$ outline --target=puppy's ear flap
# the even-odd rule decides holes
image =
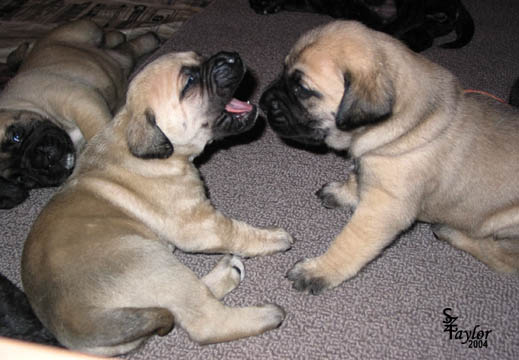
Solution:
[[[394,89],[391,80],[386,76],[382,74],[377,74],[374,79],[367,79],[357,80],[354,84],[352,77],[345,73],[344,78],[344,92],[336,114],[335,120],[337,128],[343,131],[350,131],[362,126],[373,124],[384,120],[391,115],[394,101]]]
[[[144,113],[130,120],[127,130],[127,141],[130,152],[136,157],[144,159],[162,159],[167,158],[173,154],[174,147],[156,123],[155,116],[151,109],[147,109]]]

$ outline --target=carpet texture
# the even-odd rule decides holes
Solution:
[[[239,287],[225,298],[225,304],[237,306],[274,302],[284,307],[288,315],[280,328],[256,337],[223,344],[200,346],[190,341],[185,332],[177,328],[164,338],[154,337],[137,351],[125,357],[129,359],[307,359],[519,359],[519,277],[496,274],[469,255],[435,239],[427,224],[417,224],[407,231],[357,276],[338,287],[319,296],[311,296],[294,291],[284,275],[298,259],[322,254],[352,215],[349,210],[326,210],[314,194],[326,182],[343,179],[348,172],[349,161],[331,152],[317,153],[287,146],[261,120],[253,133],[213,145],[197,160],[215,206],[226,214],[259,226],[282,226],[298,240],[288,253],[245,260],[245,279]],[[280,71],[283,58],[301,33],[317,25],[330,21],[328,17],[310,14],[286,13],[262,17],[249,9],[247,0],[216,0],[184,25],[152,58],[170,51],[195,50],[207,55],[222,50],[238,51],[250,69],[250,75],[239,96],[257,101],[261,92]],[[464,87],[487,91],[506,99],[513,80],[519,75],[519,2],[515,0],[464,0],[465,5],[473,15],[476,26],[475,37],[469,45],[459,50],[429,49],[423,55],[445,66],[459,76]],[[55,190],[48,189],[33,192],[29,200],[14,210],[0,212],[1,244],[0,271],[20,285],[19,264],[23,242],[33,220]],[[474,348],[444,331],[445,308],[451,308],[459,330],[489,330],[486,348]],[[197,273],[203,276],[217,261],[219,256],[181,254],[178,250],[176,255]]]

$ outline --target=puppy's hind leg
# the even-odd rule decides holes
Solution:
[[[131,49],[135,58],[145,55],[153,51],[159,47],[160,43],[160,39],[155,33],[151,32],[146,33],[141,35],[126,42]],[[124,47],[124,44],[120,45]]]
[[[79,43],[89,44],[97,47],[102,44],[104,37],[104,33],[94,22],[87,20],[78,20],[60,26],[54,29],[48,34],[46,38],[53,41],[60,41],[78,44]]]
[[[238,257],[227,255],[220,260],[212,271],[202,278],[202,280],[216,298],[221,299],[239,285],[244,276],[244,268],[243,264]]]
[[[241,264],[235,262],[236,258],[224,257],[211,272],[201,280],[191,270],[175,258],[171,257],[167,261],[170,266],[161,268],[161,275],[154,278],[146,277],[150,279],[145,286],[151,290],[152,299],[158,300],[157,306],[168,307],[174,315],[176,324],[186,331],[191,339],[201,344],[207,344],[228,341],[260,334],[268,330],[276,328],[281,324],[285,316],[285,311],[275,304],[269,304],[246,307],[230,307],[223,304],[217,299],[231,289],[238,280],[237,274],[228,274],[229,270],[234,271],[232,267]],[[229,277],[233,279],[230,286],[224,283],[229,282]]]
[[[162,336],[167,334],[174,326],[174,317],[168,309],[159,307],[138,308],[130,307],[107,309],[93,307],[86,310],[81,319],[72,320],[62,325],[68,328],[67,337],[57,337],[65,346],[86,353],[105,356],[113,356],[131,351],[151,336],[156,334]],[[80,332],[74,331],[80,329]]]
[[[109,31],[105,33],[105,37],[103,46],[106,48],[113,48],[127,41],[126,36],[125,34],[119,31]]]
[[[120,63],[122,67],[126,72],[126,76],[128,76],[138,58],[142,56],[150,53],[159,47],[160,43],[160,40],[157,35],[151,32],[149,32],[132,39],[121,43],[109,50],[109,51],[113,58]]]
[[[493,269],[500,272],[506,272],[510,273],[519,272],[519,238],[513,239],[498,239],[492,236],[481,238],[472,238],[460,231],[444,225],[437,224],[432,226],[432,230],[436,236],[440,239],[447,241],[454,246],[469,253]]]
[[[256,306],[234,308],[223,305],[215,298],[210,299],[206,298],[197,298],[198,301],[193,303],[193,308],[183,312],[181,325],[189,335],[191,339],[201,344],[206,344],[230,341],[251,336],[259,335],[266,331],[277,328],[281,324],[285,317],[285,313],[282,308],[274,304],[268,304]]]

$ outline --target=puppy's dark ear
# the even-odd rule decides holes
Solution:
[[[172,144],[156,123],[154,114],[151,109],[147,109],[144,113],[130,120],[127,130],[127,142],[131,153],[135,156],[144,159],[163,159],[172,155],[174,148]]]
[[[30,45],[28,42],[26,42],[21,44],[14,50],[8,55],[7,60],[6,59],[8,69],[14,72],[16,72],[25,58],[29,49]]]
[[[353,80],[349,74],[344,74],[344,91],[335,119],[337,128],[344,131],[350,131],[362,126],[373,124],[382,121],[391,115],[394,99],[394,89],[391,81],[385,76],[381,74],[376,75],[374,79],[362,79],[363,85],[357,79],[357,83],[353,84]]]

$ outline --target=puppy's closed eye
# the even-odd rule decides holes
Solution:
[[[306,84],[304,82],[302,78],[302,71],[296,70],[289,81],[292,93],[300,100],[306,100],[311,97],[315,97],[320,98],[321,96],[319,93],[313,90]]]
[[[312,96],[312,91],[305,86],[299,83],[300,84],[295,84],[293,87],[293,91],[296,96],[302,99],[306,99]]]

